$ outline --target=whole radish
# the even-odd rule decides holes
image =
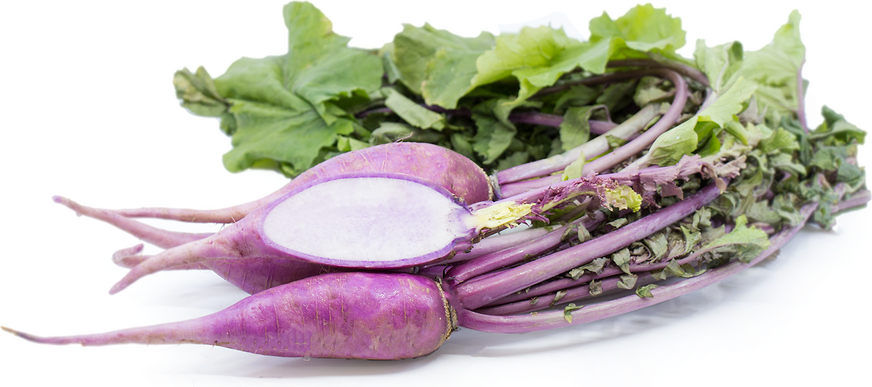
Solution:
[[[333,176],[360,173],[389,173],[395,176],[407,176],[416,178],[446,190],[453,200],[470,204],[491,199],[493,194],[487,175],[473,161],[444,147],[425,143],[409,143],[397,142],[370,147],[336,156],[305,172],[278,191],[260,200],[221,210],[208,211],[165,209],[109,210],[84,206],[64,197],[56,196],[52,200],[73,210],[78,214],[105,221],[131,234],[148,243],[167,249],[210,237],[211,233],[185,233],[163,230],[137,221],[128,217],[146,216],[195,222],[233,223],[242,219],[257,207],[271,203],[293,190]],[[278,284],[290,282],[316,274],[340,270],[325,264],[311,263],[288,257],[281,257],[277,259],[250,257],[246,262],[215,261],[204,264],[184,265],[180,268],[210,269],[237,286],[251,294]],[[139,248],[135,252],[122,254],[121,258],[138,253],[143,249]]]
[[[470,249],[484,230],[496,230],[516,224],[523,219],[540,217],[551,209],[584,196],[592,197],[592,208],[599,207],[639,210],[641,197],[629,187],[606,178],[595,177],[579,179],[496,202],[488,202],[467,206],[442,187],[405,175],[385,173],[355,173],[322,179],[300,187],[268,205],[260,207],[241,220],[208,237],[171,248],[136,265],[110,292],[115,294],[142,276],[174,267],[212,261],[255,258],[294,259],[327,266],[360,269],[402,269],[436,263]]]
[[[43,338],[3,328],[27,340],[52,344],[78,344],[89,346],[126,343],[157,344],[192,343],[219,346],[270,356],[379,359],[401,359],[419,357],[433,352],[447,339],[457,324],[448,300],[439,284],[431,279],[411,274],[335,273],[317,276],[272,288],[249,297],[222,311],[197,319],[99,334],[51,338]]]

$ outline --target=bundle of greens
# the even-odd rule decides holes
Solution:
[[[686,44],[681,21],[650,5],[639,5],[615,20],[605,14],[590,21],[590,40],[581,42],[550,26],[526,27],[519,32],[465,38],[430,26],[407,26],[381,49],[368,51],[346,47],[348,39],[332,33],[330,22],[308,3],[290,3],[283,9],[290,37],[287,55],[258,59],[242,58],[213,80],[204,69],[179,71],[173,79],[182,105],[197,115],[221,117],[221,128],[233,138],[234,149],[223,157],[226,168],[235,172],[250,167],[276,168],[290,177],[335,154],[393,141],[429,142],[456,150],[491,171],[495,190],[503,197],[512,197],[593,174],[612,177],[633,187],[645,200],[643,212],[613,211],[591,208],[583,200],[556,210],[532,226],[551,228],[564,225],[531,253],[529,242],[523,242],[523,253],[479,247],[478,253],[460,254],[445,277],[463,293],[463,282],[485,274],[499,279],[547,257],[591,241],[614,246],[613,250],[561,265],[564,278],[555,272],[541,278],[518,280],[490,300],[464,304],[473,309],[487,305],[494,314],[520,313],[572,300],[565,293],[585,280],[584,297],[601,293],[605,276],[612,288],[635,289],[640,296],[649,295],[654,282],[671,276],[692,277],[729,262],[750,262],[771,247],[770,239],[786,243],[785,234],[802,226],[809,219],[828,229],[837,213],[864,205],[869,199],[864,170],[856,164],[857,145],[864,142],[865,133],[828,107],[823,109],[824,123],[808,129],[803,100],[807,82],[801,75],[806,51],[800,39],[798,12],[793,12],[768,45],[756,51],[745,51],[740,41],[711,47],[698,40],[692,60],[675,52]],[[651,233],[633,233],[617,242],[616,230],[651,223],[644,214],[660,208],[691,207],[683,197],[696,194],[710,181],[720,192]],[[551,302],[536,301],[551,291]],[[505,296],[518,289],[526,289],[521,295]]]
[[[173,81],[183,106],[199,116],[221,117],[221,129],[233,138],[233,150],[224,156],[224,166],[233,173],[248,168],[274,168],[291,177],[338,153],[396,140],[427,142],[449,147],[491,170],[499,170],[564,152],[588,141],[592,131],[601,133],[645,106],[671,101],[672,85],[637,73],[617,78],[591,76],[644,67],[670,66],[689,71],[702,83],[706,80],[674,51],[685,44],[679,20],[649,6],[640,7],[614,21],[606,15],[593,21],[591,42],[581,42],[567,37],[562,30],[548,27],[526,28],[519,33],[496,36],[485,32],[475,38],[464,38],[428,25],[417,27],[408,25],[380,50],[365,50],[347,47],[348,38],[334,34],[329,20],[309,3],[290,3],[284,10],[289,39],[287,54],[257,59],[240,58],[222,75],[213,80],[203,67],[194,72],[184,69],[176,73]],[[695,106],[703,99],[704,85],[694,83],[692,97]],[[638,24],[650,26],[640,31]]]

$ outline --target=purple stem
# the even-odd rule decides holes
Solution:
[[[446,274],[446,278],[453,286],[485,273],[521,262],[526,258],[538,255],[555,248],[562,242],[563,236],[567,229],[562,227],[532,241],[489,254],[484,255],[459,265],[452,267]],[[580,223],[578,227],[583,227],[589,230],[595,228],[606,218],[602,212],[598,212],[592,217],[585,217],[581,220],[573,223]]]
[[[540,89],[534,96],[534,98],[564,91],[578,85],[591,85],[616,82],[632,79],[636,79],[653,74],[651,69],[643,69],[645,70],[622,71],[604,74],[568,82],[558,85]]]
[[[620,269],[614,266],[606,266],[601,273],[585,273],[576,279],[568,278],[561,278],[541,283],[526,289],[516,292],[485,305],[485,307],[491,307],[524,300],[529,301],[530,298],[556,292],[565,289],[573,288],[586,284],[592,280],[618,275],[622,273]]]
[[[498,299],[590,262],[596,258],[608,255],[652,234],[691,214],[718,196],[720,192],[716,184],[712,183],[690,197],[612,232],[572,247],[541,258],[535,261],[503,271],[498,275],[482,280],[464,283],[454,288],[455,293],[458,299],[466,309],[476,309]]]
[[[660,62],[649,59],[629,59],[623,60],[610,61],[607,66],[611,68],[622,67],[636,67],[659,68],[664,68],[673,70],[684,76],[694,80],[707,87],[709,86],[709,81],[705,74],[693,67],[685,64],[671,61],[669,62]]]
[[[563,180],[563,174],[556,174],[538,178],[503,184],[500,188],[501,195],[510,196],[516,195],[531,190],[550,186]]]
[[[551,174],[562,170],[583,155],[587,158],[592,158],[600,155],[610,150],[607,137],[601,135],[579,146],[558,155],[517,166],[501,171],[496,174],[503,196],[510,196],[527,190],[518,188],[522,186],[513,187],[511,183]],[[659,115],[657,106],[648,105],[613,129],[606,134],[627,140],[631,140],[640,131],[653,119]],[[508,191],[502,191],[505,187]]]
[[[651,289],[653,298],[642,298],[635,295],[626,296],[618,299],[587,306],[572,313],[572,321],[567,323],[563,310],[538,313],[534,315],[493,316],[462,309],[459,317],[461,326],[480,331],[502,333],[519,333],[537,331],[587,323],[633,311],[669,300],[721,281],[758,263],[779,249],[797,233],[804,226],[805,221],[794,227],[784,230],[770,239],[770,246],[748,264],[736,261],[708,271],[702,275],[671,284]],[[807,220],[817,207],[817,203],[808,203],[800,211]]]
[[[640,152],[652,144],[661,134],[665,132],[673,126],[680,116],[685,104],[688,94],[686,82],[679,74],[673,71],[665,69],[656,69],[660,76],[667,78],[675,84],[676,92],[675,99],[670,107],[657,123],[636,138],[611,152],[584,165],[582,174],[585,175],[592,172],[598,173],[608,169],[628,158]]]
[[[563,121],[563,116],[534,112],[518,112],[509,114],[509,120],[516,123],[520,123],[538,125],[553,127],[559,127]],[[619,125],[609,121],[590,120],[589,125],[590,133],[600,135],[605,133]]]
[[[538,238],[549,232],[544,228],[532,228],[524,230],[491,236],[483,239],[477,243],[475,243],[470,251],[457,253],[454,257],[438,264],[461,262],[470,260],[474,258],[518,245]]]
[[[508,117],[509,121],[516,123],[547,126],[550,127],[559,127],[563,121],[563,116],[532,111],[512,112]],[[594,134],[602,134],[607,132],[618,125],[610,121],[589,120],[590,132]],[[453,114],[463,116],[472,116],[471,110],[465,108],[455,109],[446,109],[438,106],[421,104],[421,106],[438,113]],[[371,114],[378,113],[393,113],[392,109],[385,107],[360,112],[356,114],[356,118],[363,118]]]
[[[566,289],[558,300],[556,292],[535,298],[503,304],[498,306],[484,308],[476,310],[476,312],[488,315],[507,315],[527,313],[549,308],[559,303],[564,304],[582,299],[608,295],[616,293],[622,290],[617,286],[621,281],[620,275],[605,278],[600,282],[602,293],[595,295],[590,294],[589,284]],[[654,278],[649,274],[640,274],[637,279],[635,286],[643,286],[647,284],[655,282]]]
[[[866,189],[859,191],[852,194],[851,198],[838,202],[832,209],[833,213],[835,213],[846,210],[865,205],[867,203],[872,199],[872,192]]]
[[[648,75],[656,75],[671,80],[675,86],[676,90],[675,98],[667,111],[653,126],[637,137],[633,138],[626,144],[584,165],[582,175],[594,172],[599,173],[642,151],[652,143],[663,133],[672,127],[680,116],[684,108],[688,94],[686,83],[679,73],[666,69],[646,70]],[[565,154],[573,153],[574,157],[565,157],[557,163],[557,158],[545,159],[507,169],[498,173],[497,178],[501,185],[501,191],[504,196],[508,196],[534,188],[547,186],[561,177],[552,177],[522,182],[519,181],[548,175],[563,169],[578,157],[576,149],[565,152]],[[582,152],[588,158],[593,158],[608,150],[607,145],[606,148],[593,152]],[[591,141],[606,141],[600,137]],[[618,136],[629,140],[630,136]],[[647,124],[647,119],[642,125]]]

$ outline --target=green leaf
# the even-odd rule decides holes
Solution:
[[[611,150],[617,149],[627,143],[628,141],[622,138],[616,136],[605,134],[610,151]]]
[[[473,140],[474,141],[473,150],[478,154],[484,158],[483,163],[487,165],[491,164],[504,153],[511,143],[516,133],[514,128],[506,125],[493,117],[481,115],[474,115],[473,117],[476,123],[478,130]]]
[[[628,248],[624,248],[612,254],[611,258],[613,263],[617,266],[623,271],[628,274],[632,274],[629,270],[629,263],[631,259],[630,252]]]
[[[301,2],[293,2],[286,5],[283,10],[284,20],[289,32],[287,62],[284,68],[284,83],[287,88],[307,101],[330,124],[330,119],[326,112],[325,101],[336,99],[341,96],[350,96],[354,91],[370,92],[380,88],[383,69],[380,58],[365,51],[346,47],[349,38],[333,33],[332,24],[319,10],[309,3]]]
[[[503,170],[519,165],[523,164],[529,161],[530,157],[529,153],[522,151],[517,152],[513,152],[511,155],[500,158],[497,165],[497,170]]]
[[[698,141],[697,147],[695,153],[703,157],[715,154],[720,151],[721,145],[718,135],[721,131],[720,126],[716,123],[707,119],[709,117],[700,117],[697,123],[694,127],[694,131],[697,135]]]
[[[709,120],[716,123],[723,128],[725,124],[733,120],[734,116],[742,112],[745,108],[745,104],[751,98],[758,86],[752,82],[739,78],[714,102],[709,106],[698,113],[699,116],[707,116]]]
[[[810,166],[814,166],[820,168],[825,171],[836,171],[845,161],[848,156],[847,148],[843,147],[820,147],[814,154],[810,163]]]
[[[689,229],[682,225],[681,227],[682,233],[684,237],[684,241],[685,249],[684,254],[688,254],[701,240],[702,236],[699,231],[693,231]],[[696,219],[696,213],[694,217]]]
[[[525,27],[517,34],[502,34],[496,40],[496,46],[479,57],[476,63],[479,72],[472,80],[472,85],[485,85],[512,76],[516,71],[520,72],[517,77],[521,83],[522,90],[519,94],[528,96],[535,92],[532,88],[552,85],[561,74],[574,68],[576,63],[565,63],[557,68],[552,68],[552,64],[559,61],[558,54],[573,42],[562,30],[556,30],[546,26],[534,27]]]
[[[517,129],[510,123],[506,123],[492,115],[495,105],[506,101],[501,99],[494,99],[479,105],[474,108],[472,117],[476,124],[478,130],[473,139],[473,150],[484,158],[483,164],[491,164],[506,151],[517,133]]]
[[[475,38],[464,38],[444,30],[440,30],[426,24],[420,28],[405,24],[403,31],[394,37],[392,57],[400,75],[400,79],[409,89],[417,94],[424,94],[428,104],[436,104],[450,109],[455,107],[458,100],[472,89],[471,79],[476,75],[475,61],[484,51],[492,48],[495,43],[493,35],[485,31]]]
[[[582,276],[585,272],[585,271],[593,273],[600,273],[608,262],[609,262],[609,258],[604,257],[600,257],[595,259],[589,263],[581,266],[577,268],[573,269],[568,273],[570,278],[576,280]]]
[[[795,136],[783,128],[779,127],[772,135],[759,141],[757,149],[758,149],[765,154],[770,154],[780,152],[789,152],[795,150],[799,150],[800,146]]]
[[[312,110],[308,103],[300,97],[285,88],[283,69],[287,65],[285,56],[271,56],[258,59],[244,57],[232,63],[224,74],[215,79],[216,87],[220,94],[227,99],[256,102],[270,105],[290,111],[301,112]]]
[[[474,89],[471,80],[478,71],[475,64],[480,52],[476,51],[460,51],[443,48],[436,52],[432,60],[428,63],[425,80],[421,85],[421,92],[427,104],[441,106],[447,109],[452,109],[456,108],[460,99]]]
[[[696,48],[694,56],[697,67],[707,76],[711,89],[720,94],[724,91],[727,82],[736,71],[741,67],[744,54],[743,47],[740,42],[732,42],[708,48],[703,40],[698,40],[696,44]]]
[[[744,213],[748,218],[756,222],[761,222],[774,225],[782,220],[781,216],[776,212],[771,209],[766,201],[760,201],[755,203]]]
[[[633,97],[634,103],[638,106],[644,106],[656,102],[662,102],[674,95],[674,91],[666,90],[663,88],[664,82],[659,78],[651,76],[645,76],[638,81],[636,85],[635,93]]]
[[[606,87],[600,95],[596,98],[596,103],[600,105],[605,105],[608,111],[618,111],[633,102],[633,95],[635,91],[637,80],[629,80],[627,81],[614,83]]]
[[[592,279],[594,280],[591,280],[588,286],[588,292],[591,296],[595,296],[601,294],[602,294],[603,290],[601,281],[596,281],[596,279]]]
[[[699,147],[699,138],[696,133],[697,126],[710,127],[709,121],[721,127],[733,120],[735,115],[739,114],[744,108],[743,102],[748,101],[756,88],[755,84],[739,79],[722,95],[708,107],[702,110],[695,116],[663,134],[657,138],[646,156],[648,164],[653,164],[661,166],[666,166],[675,164],[685,155],[691,154]],[[703,148],[711,151],[713,148]],[[699,130],[706,132],[705,128]]]
[[[344,136],[338,136],[337,143],[337,149],[341,152],[345,152],[354,151],[366,148],[370,146],[370,144],[362,141],[357,140],[353,138]]]
[[[854,143],[859,144],[863,144],[866,136],[866,132],[852,124],[846,121],[842,115],[837,113],[824,105],[822,111],[825,121],[809,135],[809,140],[814,141],[822,141],[826,145],[846,145]]]
[[[215,89],[230,105],[231,118],[222,116],[222,128],[233,134],[232,143],[234,148],[224,156],[225,168],[234,172],[255,166],[277,165],[286,174],[300,173],[322,160],[330,152],[338,152],[337,146],[338,135],[347,135],[354,132],[355,123],[345,117],[350,115],[336,104],[349,99],[364,98],[380,88],[383,71],[382,59],[366,51],[345,47],[349,39],[332,32],[332,25],[320,11],[310,4],[294,2],[284,6],[283,13],[288,32],[288,54],[257,59],[242,58],[234,62],[225,73],[214,80]]]
[[[420,105],[393,89],[387,88],[383,92],[388,96],[384,104],[389,108],[407,123],[413,126],[424,129],[429,129],[442,130],[446,124],[444,115],[432,111]]]
[[[563,121],[560,125],[560,136],[562,147],[564,151],[572,149],[585,143],[590,139],[590,124],[589,122],[592,112],[597,109],[603,108],[603,106],[585,106],[583,107],[572,107],[566,110]]]
[[[653,294],[651,292],[652,289],[659,287],[659,285],[655,284],[650,284],[648,285],[642,286],[638,288],[637,288],[636,292],[635,292],[638,297],[643,298],[653,298]]]
[[[685,33],[681,26],[681,20],[667,15],[665,9],[658,9],[649,4],[644,5],[638,5],[616,20],[612,20],[606,13],[599,17],[591,20],[589,25],[591,34],[590,41],[595,42],[608,39],[621,39],[626,47],[643,52],[650,51],[671,53],[685,45]]]
[[[631,188],[623,185],[619,185],[614,189],[606,189],[605,196],[605,202],[601,204],[606,208],[630,209],[634,212],[638,212],[641,208],[642,201],[642,197]]]
[[[779,153],[769,157],[769,167],[778,170],[790,173],[794,175],[798,175],[803,176],[807,174],[807,170],[803,164],[799,163],[799,161],[794,159],[791,154],[785,153]]]
[[[646,155],[648,164],[654,165],[665,166],[676,164],[684,155],[690,154],[697,148],[698,140],[698,136],[694,130],[699,118],[695,116],[692,118],[660,135],[651,146],[649,151]]]
[[[609,59],[613,57],[620,49],[627,47],[622,39],[605,39],[597,42],[585,42],[574,45],[567,50],[563,57],[570,58],[580,67],[594,74],[601,74],[605,72]]]
[[[584,305],[578,306],[577,306],[573,303],[569,303],[564,309],[564,319],[569,323],[573,322],[572,321],[572,317],[571,313],[584,307],[582,306]]]
[[[772,208],[784,221],[785,225],[792,227],[798,225],[804,221],[804,218],[797,208],[798,198],[792,194],[780,194],[773,199]]]
[[[634,274],[628,274],[619,276],[620,280],[616,285],[617,288],[626,290],[630,290],[635,286],[638,279],[638,276]]]
[[[668,243],[666,233],[662,232],[658,232],[643,240],[645,244],[653,254],[652,261],[656,261],[665,256],[665,255],[668,250]]]
[[[740,122],[734,120],[726,123],[724,130],[731,135],[740,141],[745,145],[748,145],[750,140],[753,135],[749,129],[743,126]]]
[[[564,170],[562,180],[564,181],[578,179],[582,177],[583,168],[586,162],[585,157],[583,153],[580,153],[578,158],[568,165]]]
[[[790,15],[786,24],[779,28],[772,41],[766,46],[756,51],[745,52],[742,67],[736,71],[727,84],[731,83],[741,77],[756,84],[757,88],[755,94],[761,110],[765,111],[768,119],[777,121],[778,115],[793,115],[799,107],[799,86],[806,87],[797,83],[797,76],[805,57],[805,49],[800,39],[799,29],[800,15],[794,10]]]
[[[373,131],[369,141],[370,145],[376,145],[390,143],[400,141],[416,142],[437,143],[445,137],[438,132],[434,131],[417,129],[402,123],[386,122],[382,122],[380,127]]]
[[[236,118],[237,128],[232,138],[233,149],[223,156],[225,168],[232,172],[238,172],[251,167],[261,160],[277,160],[289,163],[295,168],[308,168],[318,160],[322,148],[332,146],[336,142],[338,134],[348,134],[353,131],[352,122],[346,119],[338,119],[328,126],[314,110],[298,112],[258,102],[248,102],[237,100],[228,100],[232,103],[231,111]]]
[[[390,43],[386,43],[380,51],[379,55],[382,59],[383,67],[389,83],[393,84],[400,80],[402,76],[393,57],[393,53],[395,48],[393,42],[388,42]]]
[[[703,247],[703,249],[721,252],[729,252],[734,254],[736,258],[743,262],[748,262],[758,255],[769,246],[769,240],[767,234],[763,231],[759,229],[746,226],[747,220],[745,216],[741,215],[736,219],[734,228],[731,232],[716,239]]]
[[[450,137],[451,146],[455,151],[468,158],[473,159],[475,158],[473,149],[472,144],[472,137],[466,135],[462,133],[452,133]]]
[[[174,73],[173,82],[177,98],[181,100],[181,105],[193,113],[197,115],[208,117],[220,117],[227,112],[228,106],[226,102],[216,88],[213,80],[206,70],[201,66],[196,70],[196,74],[185,68]]]
[[[605,223],[610,226],[611,226],[615,229],[619,228],[629,223],[629,220],[626,218],[620,218],[610,222]]]
[[[575,85],[566,91],[560,94],[558,98],[554,103],[554,113],[563,113],[569,107],[578,107],[585,106],[596,100],[597,96],[601,93],[601,88],[595,88],[584,85]]]

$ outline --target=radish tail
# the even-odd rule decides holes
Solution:
[[[267,204],[279,198],[296,186],[289,184],[261,199],[238,205],[221,209],[207,210],[184,209],[180,208],[147,207],[132,209],[124,209],[112,210],[117,214],[125,217],[134,218],[155,218],[179,221],[193,223],[234,223],[242,219],[249,213],[262,205]]]
[[[204,340],[201,319],[195,319],[181,322],[157,325],[146,327],[128,329],[98,334],[51,337],[41,337],[22,332],[6,327],[0,327],[3,330],[29,341],[39,343],[60,345],[67,344],[79,344],[83,346],[96,346],[127,343],[150,344],[170,344],[179,343],[220,344],[215,341],[209,342]]]
[[[225,236],[218,238],[213,237],[207,238],[168,249],[143,261],[131,269],[126,276],[112,287],[109,294],[114,294],[122,290],[143,276],[175,267],[189,265],[197,265],[208,260],[228,258],[243,258],[240,252],[234,247],[225,246],[222,239],[230,239],[231,246],[235,241]]]
[[[162,248],[168,248],[175,247],[190,242],[208,237],[212,233],[190,233],[174,232],[160,229],[125,217],[113,210],[99,209],[81,205],[67,198],[59,196],[54,196],[52,200],[75,211],[78,215],[82,215],[103,221],[112,225],[148,243],[150,243]]]
[[[143,244],[139,244],[130,248],[122,249],[114,253],[112,259],[116,265],[130,269],[140,264],[153,256],[140,254],[143,248]],[[203,263],[195,263],[193,264],[183,265],[170,267],[166,270],[210,270],[210,267]]]

